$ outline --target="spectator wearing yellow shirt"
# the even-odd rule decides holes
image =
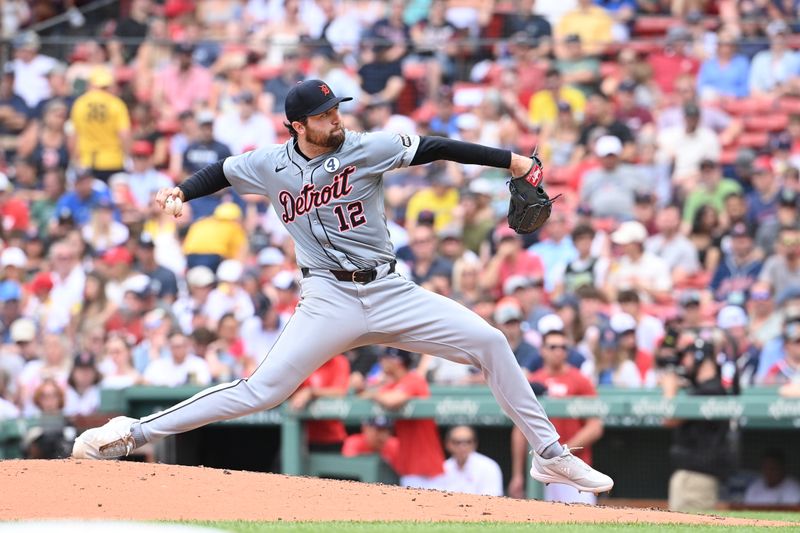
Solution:
[[[75,155],[81,167],[92,169],[93,175],[105,182],[115,173],[123,170],[125,157],[130,143],[130,119],[127,107],[121,99],[109,91],[114,79],[112,74],[106,67],[98,67],[92,70],[89,79],[90,89],[76,100],[71,111],[71,119],[74,129],[75,143]]]
[[[558,115],[558,102],[566,102],[570,106],[574,119],[578,121],[582,120],[586,103],[586,99],[581,90],[568,85],[563,85],[560,72],[555,68],[549,68],[546,74],[544,89],[538,91],[531,96],[528,109],[530,122],[538,128],[553,126],[556,122]]]
[[[452,181],[445,167],[438,167],[432,166],[432,170],[427,177],[431,185],[424,188],[415,193],[409,200],[406,211],[406,227],[410,232],[417,224],[420,213],[427,211],[434,214],[434,230],[438,233],[453,223],[453,212],[459,203],[459,194],[456,188],[452,186]]]
[[[579,0],[576,8],[566,13],[559,22],[556,28],[556,37],[557,53],[567,35],[577,34],[584,45],[584,52],[588,55],[598,55],[602,53],[607,44],[611,43],[613,38],[612,31],[615,22],[605,9],[594,5],[592,0]]]
[[[207,266],[214,272],[224,259],[244,259],[248,249],[248,242],[245,230],[242,224],[242,212],[238,205],[232,202],[226,202],[219,205],[214,211],[213,216],[200,219],[191,225],[184,241],[183,251],[186,255],[187,268],[192,268],[196,266]]]

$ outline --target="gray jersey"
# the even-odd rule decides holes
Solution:
[[[344,143],[336,150],[308,161],[294,150],[294,141],[290,140],[283,144],[256,150],[226,159],[223,168],[226,177],[238,194],[258,194],[268,196],[277,213],[295,241],[298,264],[302,267],[351,270],[370,269],[394,259],[393,247],[390,240],[384,213],[383,174],[388,171],[410,165],[420,142],[419,136],[397,135],[383,132],[361,133],[346,131]]]

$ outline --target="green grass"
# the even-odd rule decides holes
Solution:
[[[392,522],[257,522],[233,521],[231,522],[190,522],[193,524],[238,533],[286,532],[297,533],[488,533],[521,533],[525,532],[548,533],[608,533],[612,532],[631,533],[666,533],[689,532],[694,533],[763,532],[765,528],[720,526],[631,524],[512,524],[487,522],[475,523],[452,522],[436,523]],[[731,516],[799,521],[797,513],[736,513]],[[789,530],[781,528],[784,532]]]
[[[789,512],[767,511],[721,511],[712,514],[732,517],[782,521],[789,522],[800,522],[800,512]]]

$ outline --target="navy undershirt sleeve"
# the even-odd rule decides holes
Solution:
[[[224,158],[201,169],[177,186],[183,193],[185,201],[213,194],[231,185],[224,174],[223,168]]]
[[[436,136],[422,136],[415,155],[410,165],[420,165],[439,160],[447,160],[465,164],[473,164],[508,169],[511,163],[511,151],[493,148],[477,144],[464,142]]]

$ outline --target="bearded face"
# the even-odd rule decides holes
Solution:
[[[341,125],[331,132],[325,132],[317,131],[309,127],[306,128],[306,139],[308,142],[318,146],[329,148],[334,148],[340,145],[344,140],[344,130]]]

